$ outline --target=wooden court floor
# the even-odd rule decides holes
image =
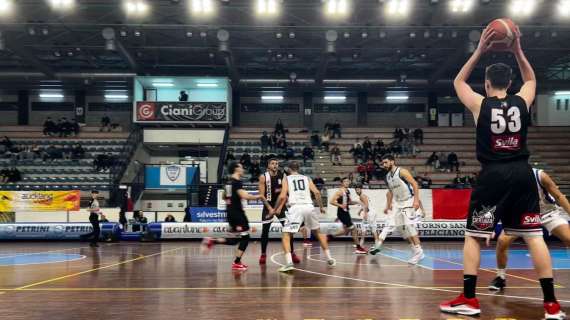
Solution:
[[[234,247],[218,246],[208,255],[201,255],[198,242],[117,243],[102,244],[99,249],[91,249],[86,244],[70,242],[5,242],[0,245],[0,319],[307,319],[469,319],[438,312],[438,303],[445,299],[453,298],[462,290],[461,263],[461,242],[425,242],[424,247],[428,256],[420,266],[410,266],[405,262],[408,248],[403,242],[388,242],[381,256],[354,256],[350,242],[331,242],[331,251],[339,264],[333,269],[328,268],[320,255],[318,245],[308,249],[297,243],[297,251],[303,261],[291,275],[276,272],[283,260],[278,241],[269,243],[268,264],[262,267],[257,263],[260,248],[258,243],[251,243],[243,261],[251,267],[246,272],[233,272],[230,268]],[[528,269],[529,258],[524,250],[514,249],[510,258],[514,269],[509,270],[507,291],[499,294],[490,293],[486,287],[495,275],[490,265],[494,252],[485,250],[478,291],[483,313],[479,319],[539,319],[543,317],[541,292],[532,270]],[[566,311],[570,310],[570,252],[559,248],[553,250],[558,298]]]

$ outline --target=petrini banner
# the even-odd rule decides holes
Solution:
[[[175,124],[196,123],[229,123],[228,108],[227,103],[223,102],[165,102],[145,101],[136,103],[134,112],[135,122],[140,123],[171,123]]]

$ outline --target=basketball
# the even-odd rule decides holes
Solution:
[[[491,41],[491,50],[498,51],[504,51],[509,49],[513,45],[516,35],[517,25],[510,19],[508,18],[494,19],[487,27],[495,31],[495,35],[493,37]]]

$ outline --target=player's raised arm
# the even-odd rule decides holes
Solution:
[[[454,87],[458,97],[463,104],[473,113],[476,123],[478,118],[482,102],[484,97],[474,91],[467,81],[472,73],[481,57],[490,47],[490,41],[494,34],[493,29],[485,29],[481,37],[478,47],[470,58],[462,68],[454,80]]]
[[[517,27],[516,36],[512,51],[517,61],[523,82],[523,84],[520,90],[517,95],[524,99],[529,109],[534,101],[536,93],[536,88],[537,84],[535,72],[526,57],[521,47],[520,38],[520,32]]]

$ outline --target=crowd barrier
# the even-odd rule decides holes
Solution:
[[[78,240],[82,234],[87,234],[93,230],[90,223],[17,223],[13,224],[0,224],[0,240]],[[118,223],[101,223],[101,239],[117,239],[120,235],[120,227]]]

